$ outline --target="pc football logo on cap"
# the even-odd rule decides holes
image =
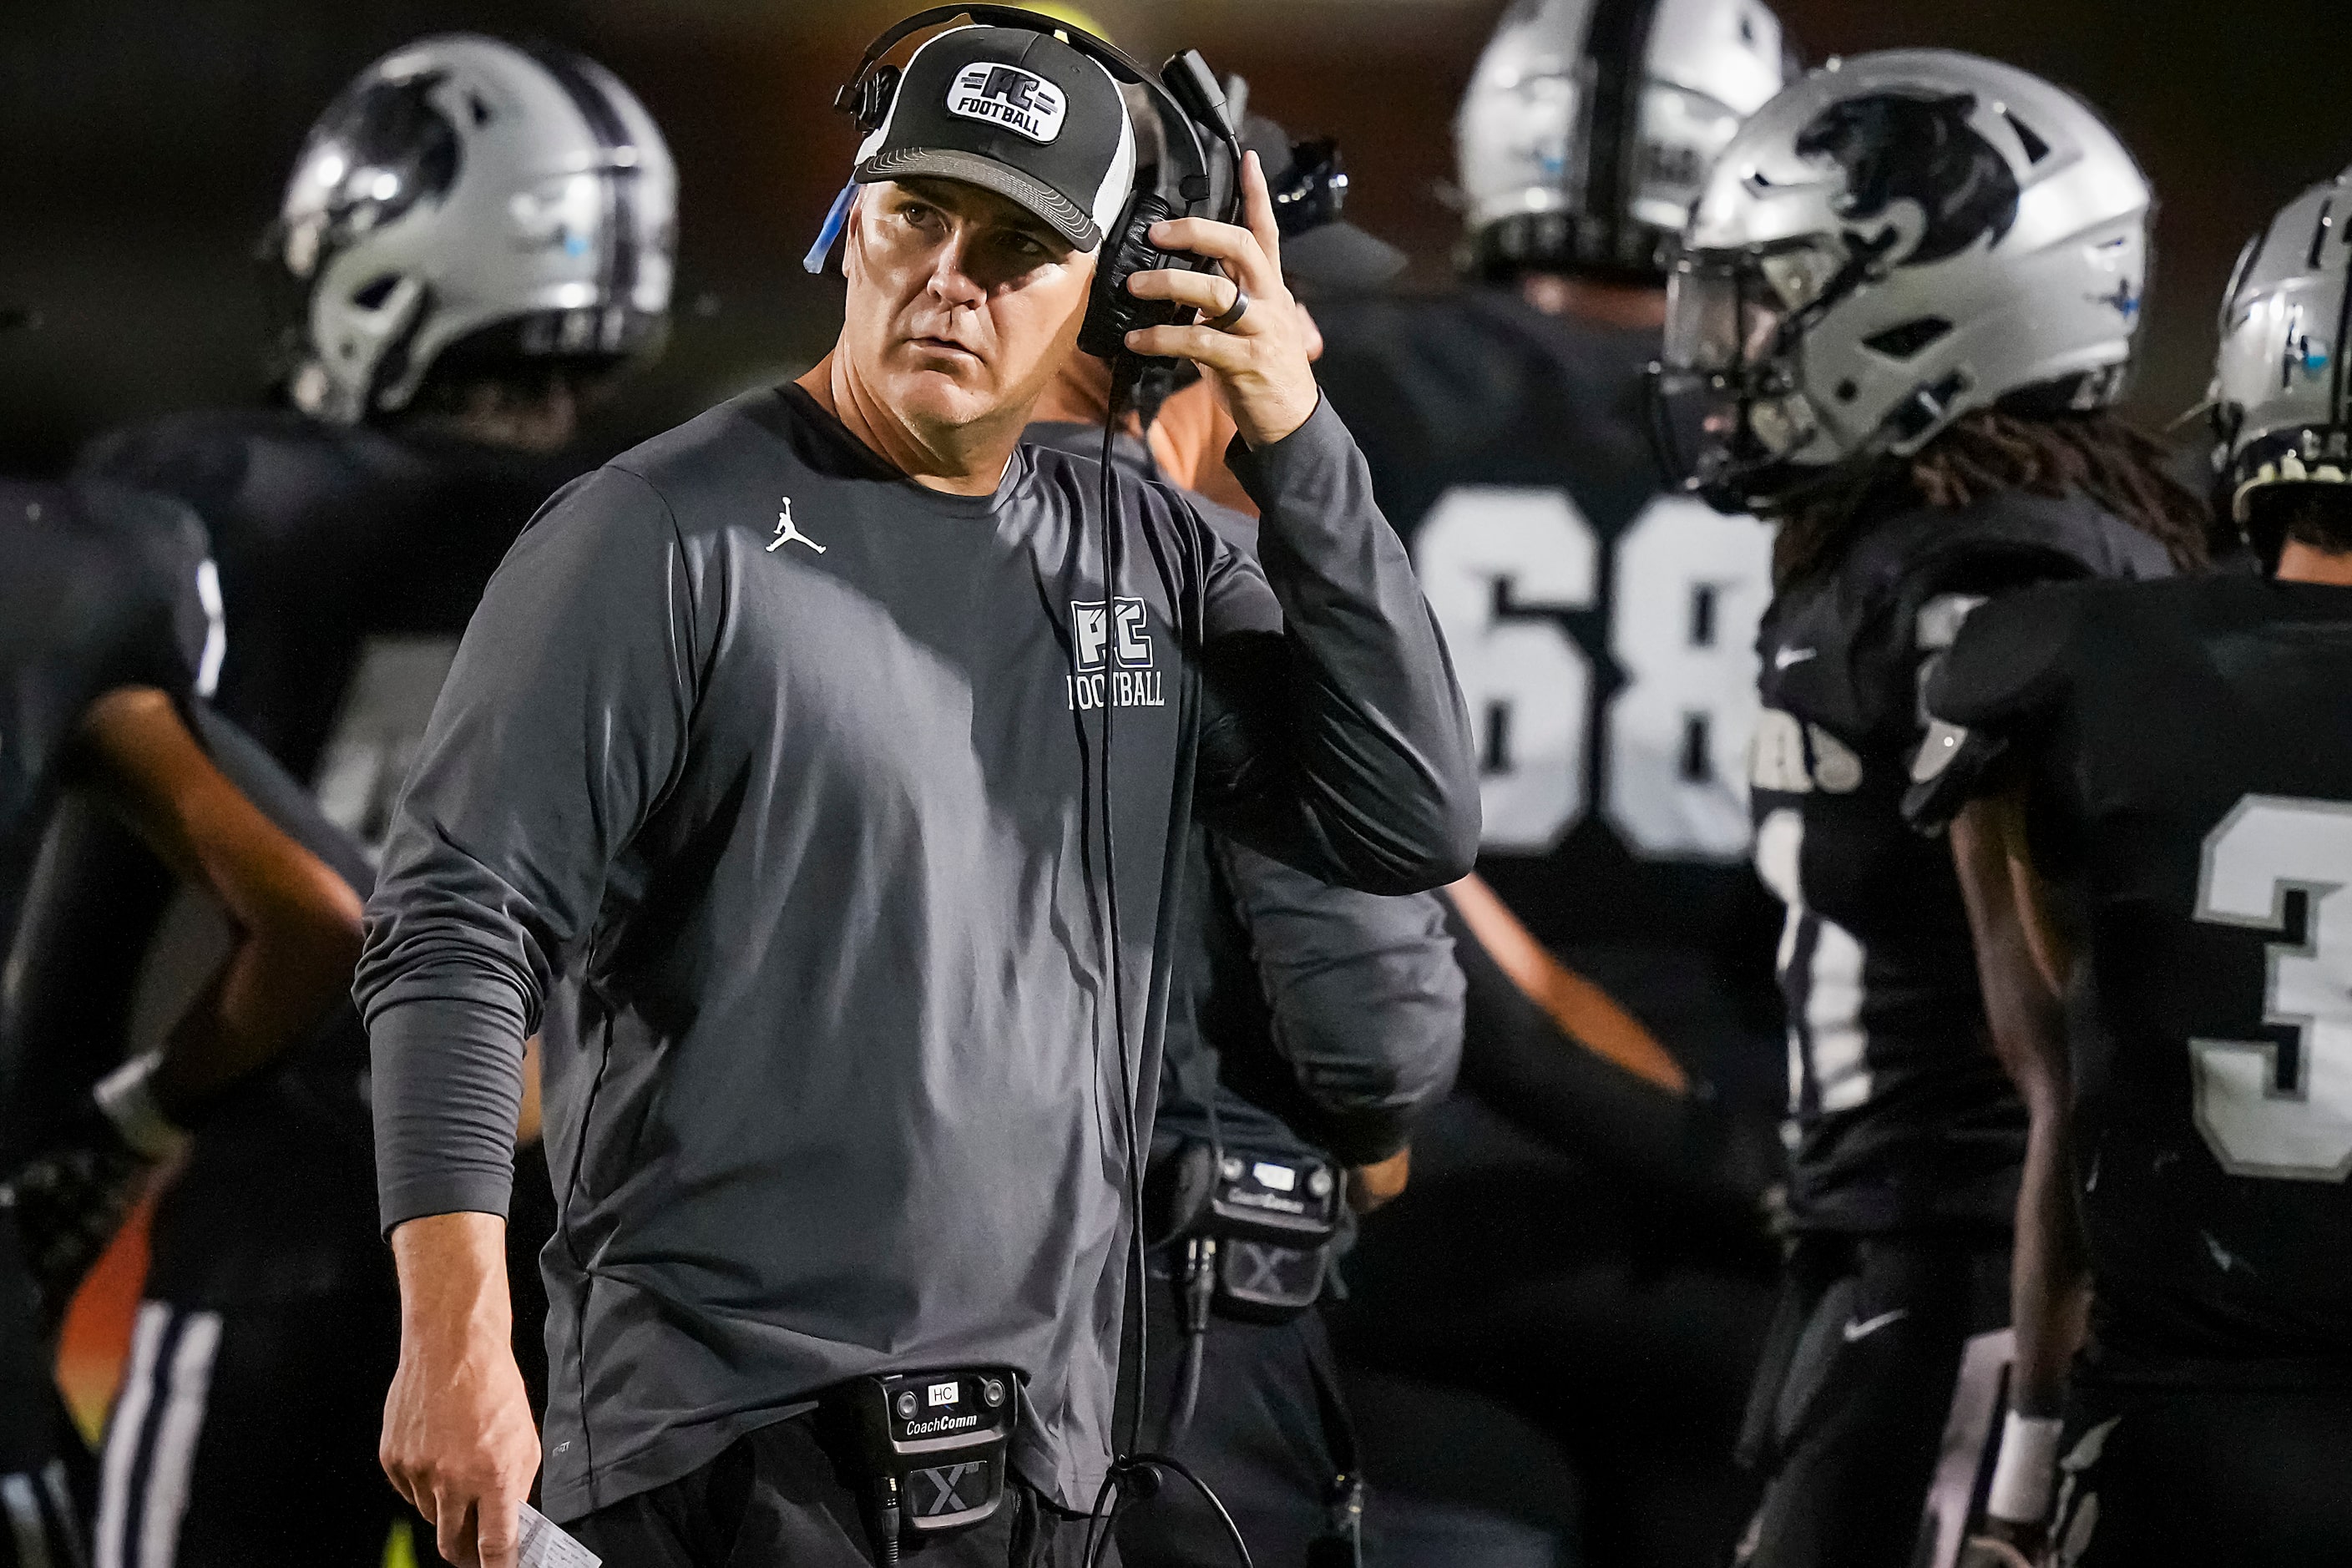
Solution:
[[[1062,129],[1067,107],[1064,91],[1039,75],[1019,67],[979,60],[963,68],[953,79],[945,100],[948,110],[955,116],[1003,126],[1041,144],[1054,142]]]

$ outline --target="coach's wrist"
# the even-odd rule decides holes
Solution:
[[[1240,439],[1253,451],[1281,442],[1302,428],[1314,415],[1321,401],[1320,388],[1312,373],[1302,362],[1296,375],[1275,374],[1244,392],[1237,387],[1229,410]]]
[[[464,1212],[423,1216],[404,1222],[392,1231],[391,1241],[400,1289],[404,1336],[438,1349],[479,1340],[508,1345],[511,1332],[511,1303],[508,1287],[504,1218],[491,1213]]]

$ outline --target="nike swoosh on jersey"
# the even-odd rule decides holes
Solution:
[[[1810,660],[1817,657],[1818,649],[1813,647],[1796,648],[1784,647],[1776,651],[1774,658],[1774,667],[1776,670],[1785,669],[1797,664]]]
[[[1849,1343],[1855,1342],[1907,1316],[1908,1309],[1897,1308],[1864,1320],[1848,1320],[1842,1327],[1843,1339]]]

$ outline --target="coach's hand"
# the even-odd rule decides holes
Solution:
[[[1246,227],[1196,218],[1173,219],[1152,225],[1149,237],[1161,248],[1192,252],[1218,261],[1223,273],[1161,269],[1138,273],[1128,281],[1130,292],[1141,299],[1172,300],[1201,310],[1203,319],[1198,325],[1148,328],[1128,333],[1127,347],[1140,354],[1185,358],[1201,365],[1246,443],[1254,448],[1279,440],[1299,428],[1314,412],[1320,395],[1309,363],[1313,328],[1284,286],[1279,259],[1280,240],[1268,188],[1257,155],[1245,153],[1241,172]]]
[[[489,1214],[455,1213],[407,1221],[392,1237],[402,1297],[403,1319],[399,1365],[387,1399],[379,1459],[394,1486],[435,1529],[439,1552],[458,1568],[514,1568],[519,1549],[519,1510],[540,1465],[540,1447],[526,1393],[513,1356],[502,1219]]]

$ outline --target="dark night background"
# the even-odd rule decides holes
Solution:
[[[868,37],[907,7],[869,0],[11,0],[0,23],[0,301],[39,308],[45,329],[0,340],[0,469],[43,472],[106,426],[167,408],[254,396],[268,312],[253,251],[308,123],[346,79],[380,52],[426,31],[460,27],[567,42],[604,60],[636,89],[670,137],[683,181],[677,321],[669,357],[606,416],[614,437],[646,433],[756,379],[797,371],[831,341],[836,286],[801,276],[796,262],[844,174],[853,140],[830,95]],[[1900,45],[1951,46],[2001,57],[2076,89],[2106,112],[2154,177],[2161,204],[2149,345],[2134,403],[2150,421],[2170,420],[2202,394],[2218,294],[2238,246],[2293,191],[2352,160],[2352,131],[2336,47],[2345,0],[2257,0],[2238,5],[2118,0],[1779,0],[1809,58]],[[1502,0],[1098,0],[1087,9],[1119,40],[1153,59],[1186,44],[1253,79],[1254,103],[1298,132],[1337,134],[1355,174],[1355,216],[1413,253],[1416,283],[1442,285],[1455,225],[1440,192],[1451,171],[1450,113]]]

